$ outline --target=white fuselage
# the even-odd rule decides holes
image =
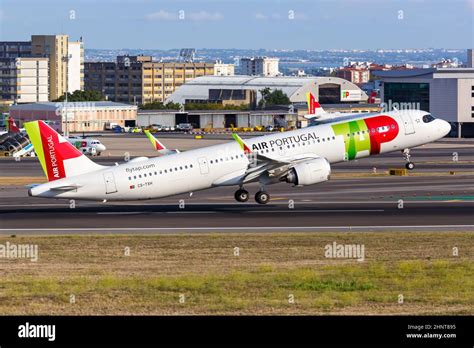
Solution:
[[[223,144],[207,147],[141,161],[133,161],[110,167],[105,167],[93,172],[53,181],[30,189],[30,195],[44,197],[102,200],[137,200],[158,198],[220,186],[240,185],[247,171],[250,161],[236,141]],[[336,135],[332,126],[346,122],[380,116],[380,114],[372,114],[328,123],[296,130],[257,137],[245,140],[245,142],[252,150],[268,158],[280,161],[291,162],[302,158],[323,157],[331,164],[348,160],[346,142],[353,140],[342,135]],[[393,140],[381,144],[379,153],[398,151],[438,140],[446,135],[450,128],[447,122],[437,119],[426,124],[421,119],[427,112],[411,111],[409,115],[402,115],[401,110],[382,114],[395,120],[399,128],[398,134]],[[76,185],[77,189],[64,192],[50,189],[59,186]],[[365,141],[370,134],[355,132],[349,137],[358,137],[357,141]],[[370,157],[370,151],[358,151],[355,158]],[[375,130],[382,138],[386,129]]]

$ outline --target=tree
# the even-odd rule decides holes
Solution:
[[[140,107],[141,110],[162,110],[166,109],[173,110],[180,110],[181,108],[181,104],[177,103],[169,102],[166,104],[159,102],[155,101],[150,103],[142,104]]]
[[[72,93],[67,92],[67,98],[68,102],[75,102],[96,101],[104,101],[105,99],[104,97],[100,92],[92,90],[87,90],[83,91],[77,90]],[[57,102],[62,102],[66,100],[65,94],[57,99],[52,101]]]
[[[282,90],[278,89],[274,89],[272,92],[270,88],[266,87],[260,91],[262,97],[258,105],[260,108],[264,108],[268,106],[279,105],[290,105],[291,103],[289,98]]]

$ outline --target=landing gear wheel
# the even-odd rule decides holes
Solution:
[[[415,168],[415,164],[412,162],[411,161],[410,149],[407,148],[402,151],[403,156],[406,162],[407,162],[405,166],[407,170],[412,170]]]
[[[236,200],[240,202],[244,202],[248,201],[249,197],[249,192],[243,189],[240,189],[236,191],[234,196]]]
[[[261,204],[265,204],[269,202],[270,198],[270,196],[267,192],[263,191],[258,191],[255,195],[255,199],[257,203]]]

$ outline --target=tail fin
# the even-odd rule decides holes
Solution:
[[[19,133],[20,131],[20,129],[16,124],[13,118],[13,117],[10,116],[8,119],[7,128],[8,132],[15,133]]]
[[[181,152],[179,150],[175,149],[174,150],[168,149],[157,139],[148,131],[150,130],[145,130],[144,132],[150,141],[153,146],[155,150],[157,150],[159,156],[168,155],[177,153]]]
[[[93,162],[88,158],[48,125],[42,121],[32,121],[24,124],[26,130],[28,135],[42,166],[43,170],[49,181],[51,181],[83,174],[104,168]]]
[[[149,140],[152,144],[154,148],[158,151],[166,149],[166,147],[152,135],[149,131],[150,130],[145,130],[144,132]]]
[[[309,91],[306,95],[307,99],[308,111],[308,115],[306,118],[320,117],[322,115],[326,113],[321,106],[318,101],[316,101],[312,93]]]

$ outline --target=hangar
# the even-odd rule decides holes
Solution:
[[[355,84],[349,81],[336,77],[297,77],[289,76],[267,77],[261,77],[237,75],[234,76],[206,76],[198,77],[186,83],[176,90],[166,101],[183,104],[187,101],[215,101],[215,96],[230,95],[234,95],[228,91],[251,91],[255,94],[257,104],[261,97],[260,89],[261,90],[267,87],[273,90],[279,89],[283,91],[289,98],[292,103],[301,103],[306,102],[306,92],[312,92],[316,99],[322,104],[331,104],[350,103],[367,102],[368,98],[367,94]],[[242,95],[242,93],[234,93],[238,95]],[[218,93],[224,91],[228,93]]]

